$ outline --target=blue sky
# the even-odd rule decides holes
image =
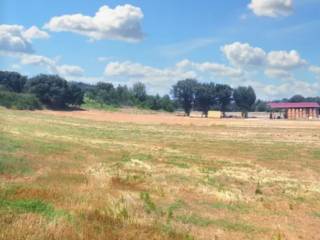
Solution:
[[[70,81],[82,81],[92,83],[103,81],[131,84],[138,81],[144,82],[151,93],[167,93],[176,81],[186,78],[196,78],[201,81],[211,81],[230,84],[234,86],[243,85],[252,85],[256,90],[259,98],[268,99],[290,96],[297,93],[309,96],[320,95],[320,50],[319,46],[320,12],[320,0],[244,0],[240,1],[228,0],[223,1],[165,0],[116,1],[80,0],[75,1],[31,0],[26,1],[10,0],[0,0],[0,69],[20,72],[30,76],[42,73],[58,74]]]

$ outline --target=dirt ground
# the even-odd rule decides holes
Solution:
[[[304,121],[298,120],[293,121],[287,120],[274,120],[253,118],[245,119],[226,119],[206,118],[202,118],[197,116],[185,117],[167,113],[151,113],[146,112],[142,114],[141,112],[138,113],[127,110],[116,112],[109,112],[96,110],[74,111],[55,111],[45,110],[43,111],[38,111],[39,113],[59,116],[72,117],[91,120],[100,121],[132,123],[145,124],[158,124],[181,125],[207,126],[222,125],[226,125],[244,127],[248,126],[253,127],[264,127],[295,128],[311,128],[320,127],[320,120],[308,120]]]

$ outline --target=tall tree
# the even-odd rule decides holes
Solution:
[[[100,83],[97,83],[95,91],[96,97],[96,98],[100,104],[114,104],[115,100],[115,91],[114,87],[112,83],[98,82]]]
[[[142,82],[138,82],[132,85],[134,86],[132,88],[133,94],[138,101],[143,102],[146,100],[147,96],[146,88],[145,84],[141,83]]]
[[[235,102],[242,112],[242,117],[247,118],[248,116],[248,111],[250,111],[256,100],[256,95],[254,90],[251,86],[247,87],[245,87],[241,86],[234,90],[233,97],[235,101]]]
[[[197,80],[193,79],[185,79],[187,80],[183,80],[179,81],[174,85],[172,90],[173,96],[182,107],[183,108],[186,115],[189,116],[195,101],[195,91],[196,87],[198,84]]]
[[[223,117],[225,117],[225,113],[232,100],[233,89],[228,85],[224,84],[216,84],[216,92],[218,105]]]
[[[195,104],[198,109],[199,107],[199,109],[206,118],[208,117],[208,112],[212,106],[216,103],[216,95],[215,84],[213,83],[200,83],[196,86],[195,91]]]

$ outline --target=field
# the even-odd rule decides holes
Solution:
[[[83,240],[150,239],[253,239],[281,240],[286,239],[320,239],[320,121],[305,121],[231,120],[188,118],[166,114],[127,112],[78,111],[74,112],[30,111],[16,111],[0,108],[0,240],[79,239]]]

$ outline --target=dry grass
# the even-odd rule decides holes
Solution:
[[[13,111],[0,108],[0,239],[93,239],[269,239],[318,239],[320,220],[320,153],[320,122],[248,120],[223,120],[186,118],[163,114],[109,113],[96,111],[84,112],[39,112]]]

